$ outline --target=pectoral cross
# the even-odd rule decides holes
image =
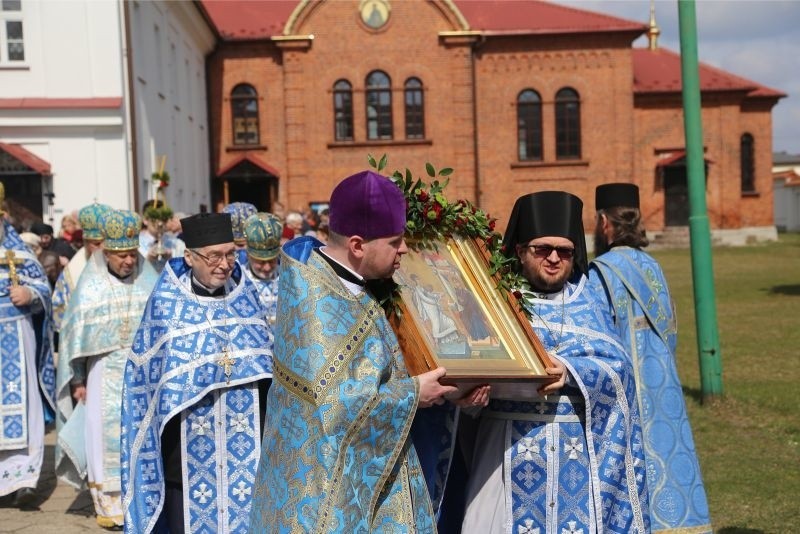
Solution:
[[[17,272],[16,265],[20,265],[24,263],[24,258],[16,258],[14,250],[7,249],[3,258],[0,258],[0,265],[8,265],[9,275],[12,287],[16,287],[19,286],[19,278]]]
[[[231,358],[227,349],[223,349],[223,357],[216,362],[224,368],[224,373],[226,377],[226,383],[230,385],[230,377],[232,373],[232,367],[236,363],[235,359]]]
[[[130,326],[128,320],[124,320],[121,325],[119,331],[120,343],[126,344],[128,343],[131,332]]]

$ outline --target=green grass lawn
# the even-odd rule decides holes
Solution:
[[[678,365],[708,497],[714,531],[720,533],[773,533],[800,532],[800,329],[800,234],[784,234],[777,243],[731,248],[718,246],[713,252],[718,325],[721,345],[724,395],[716,401],[701,403],[701,394],[689,249],[652,251],[664,269],[678,313]]]

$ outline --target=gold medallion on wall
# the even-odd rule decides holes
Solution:
[[[378,30],[384,27],[388,20],[391,12],[391,8],[388,0],[361,0],[359,4],[359,13],[361,21],[369,28],[373,30]]]

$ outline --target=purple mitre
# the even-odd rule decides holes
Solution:
[[[329,227],[332,232],[348,237],[356,235],[366,239],[372,239],[399,235],[405,233],[406,217],[406,201],[403,193],[393,181],[386,177],[371,171],[362,171],[345,179],[336,186],[330,198],[330,206]]]

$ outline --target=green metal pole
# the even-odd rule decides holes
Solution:
[[[690,214],[689,222],[698,350],[703,402],[722,395],[722,369],[717,320],[709,219],[707,214],[705,166],[703,144],[698,66],[697,32],[694,0],[678,0],[684,120]]]

